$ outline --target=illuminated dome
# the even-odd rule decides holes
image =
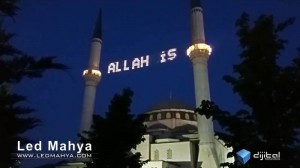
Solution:
[[[159,103],[149,108],[149,109],[145,114],[146,119],[145,124],[147,127],[147,132],[152,135],[156,136],[158,138],[176,137],[181,136],[185,134],[192,134],[197,132],[197,120],[196,115],[193,107],[179,101],[171,100],[167,100]]]

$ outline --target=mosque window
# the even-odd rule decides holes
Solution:
[[[194,116],[193,114],[193,119],[196,120],[197,120],[197,118],[196,113]]]
[[[154,152],[154,160],[159,160],[159,152],[160,151],[156,150]]]
[[[149,118],[150,121],[153,120],[153,115],[150,115]]]
[[[167,159],[172,159],[172,151],[173,150],[169,149],[167,151]]]
[[[166,118],[169,119],[171,118],[171,113],[168,112],[166,115]]]
[[[180,113],[176,113],[176,118],[180,118]]]
[[[187,120],[191,119],[190,118],[188,113],[185,113],[185,119]]]
[[[161,113],[158,113],[157,116],[157,120],[160,120],[161,118]]]

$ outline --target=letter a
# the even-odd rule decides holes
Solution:
[[[106,73],[110,74],[108,73],[113,72],[114,74],[115,70],[115,66],[116,67],[115,63],[110,63],[108,67],[108,72]]]
[[[132,69],[139,68],[140,68],[140,62],[139,58],[135,58],[132,62]]]

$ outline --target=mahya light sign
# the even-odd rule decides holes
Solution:
[[[150,55],[146,55],[146,56],[137,57],[135,58],[131,61],[125,60],[116,62],[112,62],[108,65],[107,72],[108,74],[113,73],[121,72],[123,71],[127,71],[131,70],[138,69],[150,66]],[[168,50],[160,52],[160,63],[164,63],[168,61],[171,61],[175,59],[177,55],[177,49],[175,48],[173,48]]]

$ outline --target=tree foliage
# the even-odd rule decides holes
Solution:
[[[0,13],[2,17],[7,16],[11,16],[11,17],[16,15],[17,14],[17,10],[19,10],[19,6],[18,8],[17,4],[19,0],[0,0]]]
[[[54,62],[55,57],[50,56],[41,58],[37,58],[15,48],[11,43],[11,39],[13,38],[13,34],[6,32],[3,23],[4,19],[0,21],[0,131],[1,133],[0,144],[2,144],[0,156],[1,160],[0,163],[0,167],[7,168],[15,165],[17,161],[12,154],[17,152],[17,144],[18,140],[22,144],[32,141],[23,135],[29,130],[39,125],[40,120],[32,116],[31,114],[35,109],[23,105],[26,100],[26,97],[13,92],[9,88],[19,83],[25,78],[41,78],[46,70],[53,69],[64,70],[68,68],[65,65]],[[11,17],[16,16],[18,8],[18,0],[0,0],[0,13],[2,18]]]
[[[87,136],[83,135],[80,136],[83,143],[91,143],[93,148],[92,153],[97,157],[88,163],[88,167],[91,168],[105,167],[108,168],[124,168],[128,167],[133,168],[140,168],[145,162],[140,160],[140,153],[134,153],[130,150],[137,148],[135,147],[144,140],[143,136],[146,132],[146,128],[143,123],[145,118],[141,115],[134,115],[129,112],[131,112],[130,108],[132,100],[133,92],[129,89],[124,89],[122,95],[116,94],[111,101],[108,111],[105,115],[105,117],[98,115],[94,115],[92,129],[90,132],[86,132]]]
[[[234,92],[240,96],[241,100],[245,105],[245,108],[235,113],[229,113],[218,108],[213,102],[209,102],[210,111],[215,111],[214,118],[223,127],[224,131],[218,133],[220,138],[226,141],[228,146],[233,146],[234,151],[228,155],[233,157],[236,152],[242,149],[246,149],[252,152],[251,155],[258,152],[266,151],[269,153],[276,153],[280,152],[280,160],[276,161],[262,161],[252,158],[246,165],[242,165],[237,161],[233,164],[223,164],[232,167],[258,167],[262,168],[277,167],[299,167],[300,163],[299,129],[300,125],[300,50],[290,65],[280,65],[278,59],[285,48],[287,41],[280,37],[280,33],[293,23],[295,19],[291,18],[278,24],[275,23],[273,16],[269,15],[261,15],[252,25],[248,15],[244,13],[236,22],[237,29],[237,33],[242,50],[240,56],[241,62],[233,66],[234,72],[234,76],[224,76],[224,80],[232,85]]]

